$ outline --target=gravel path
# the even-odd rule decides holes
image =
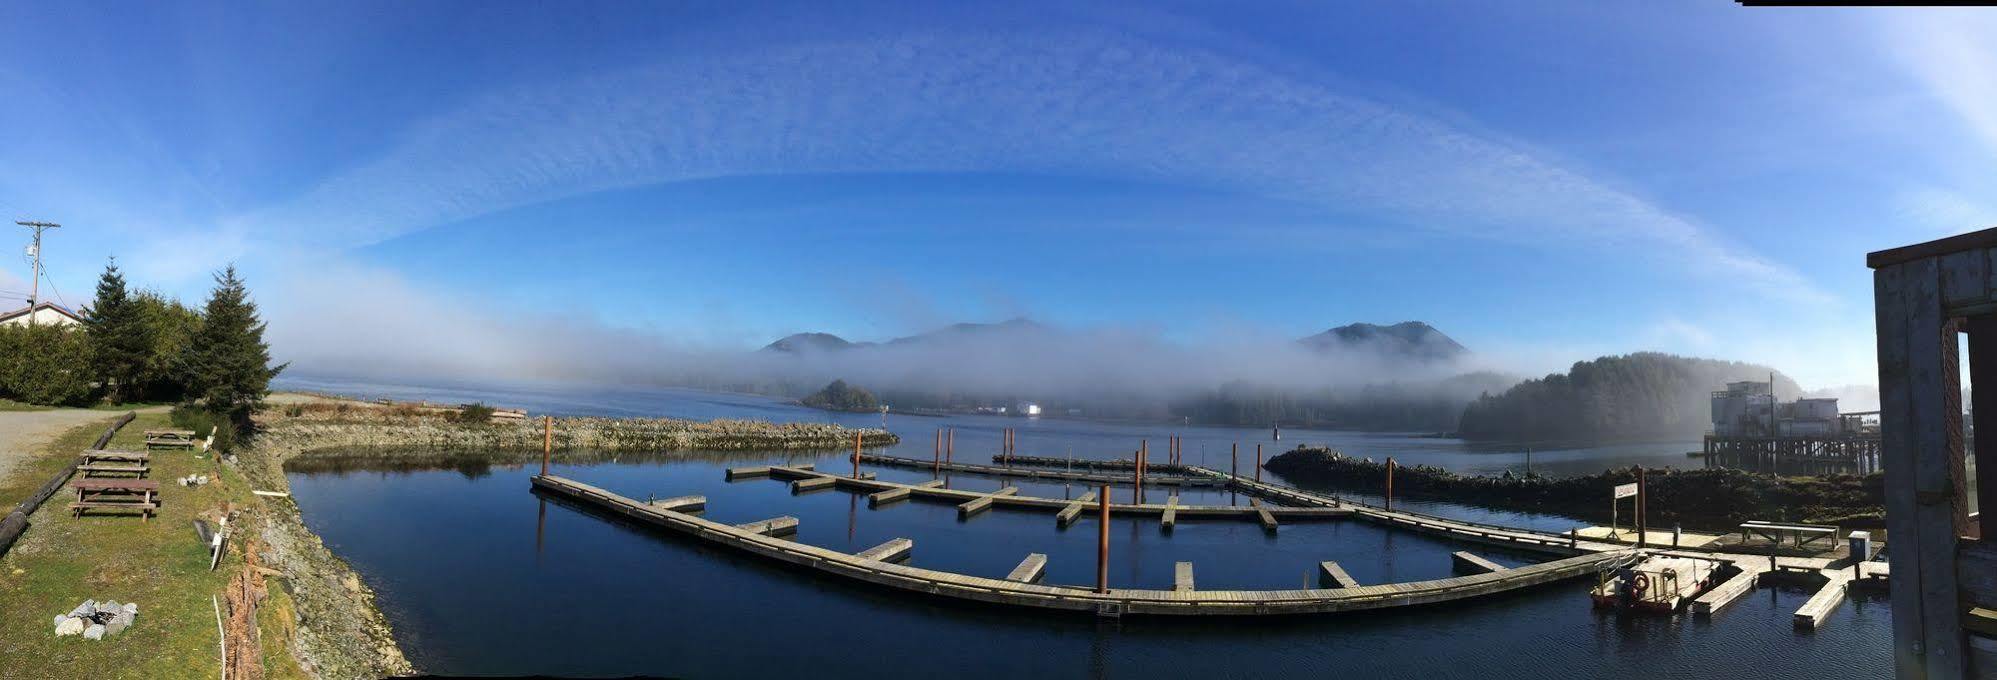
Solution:
[[[122,414],[117,412],[82,409],[59,409],[43,411],[0,411],[0,479],[6,478],[18,462],[38,452],[46,443],[72,428],[95,422],[107,424]]]

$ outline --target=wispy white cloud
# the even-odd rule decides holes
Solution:
[[[1724,275],[1771,298],[1823,302],[1829,297],[1798,273],[1728,241],[1706,225],[1517,144],[1217,53],[1162,48],[1126,37],[1082,30],[1031,34],[941,33],[884,41],[801,45],[687,59],[587,79],[520,87],[423,122],[370,160],[345,169],[296,199],[227,221],[224,226],[285,243],[341,249],[508,208],[608,189],[721,176],[813,172],[995,171],[1071,173],[1187,183],[1380,214],[1433,231],[1622,258],[1675,270]]]

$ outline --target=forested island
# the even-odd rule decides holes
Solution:
[[[850,385],[843,380],[835,380],[819,391],[805,397],[801,400],[804,405],[827,410],[850,411],[877,411],[880,407],[880,402],[872,393],[865,389]]]
[[[1710,393],[1736,381],[1765,381],[1774,374],[1777,395],[1793,399],[1800,391],[1795,382],[1763,365],[1644,352],[1575,363],[1567,373],[1524,381],[1501,393],[1481,395],[1464,409],[1458,431],[1462,438],[1478,440],[1551,441],[1606,441],[1697,436],[1710,426]]]

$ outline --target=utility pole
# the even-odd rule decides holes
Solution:
[[[28,322],[30,326],[35,325],[36,308],[39,303],[39,282],[42,276],[41,249],[41,241],[43,232],[48,229],[58,228],[62,225],[56,223],[35,221],[17,221],[15,224],[33,229],[34,233],[31,249],[31,255],[34,259],[33,263],[30,304],[28,308]]]

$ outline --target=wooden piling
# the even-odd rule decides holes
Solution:
[[[954,463],[954,428],[949,428],[947,434],[945,448],[945,454],[944,459],[946,463]]]
[[[1109,485],[1105,484],[1100,487],[1099,506],[1098,566],[1095,591],[1100,594],[1108,594],[1108,562],[1110,542],[1109,524],[1110,520]]]
[[[1262,444],[1258,443],[1256,446],[1256,451],[1254,479],[1257,483],[1261,482],[1261,473],[1263,462]]]
[[[1636,498],[1636,520],[1638,535],[1637,544],[1639,548],[1647,547],[1647,523],[1645,503],[1646,480],[1644,468],[1638,464],[1636,471],[1638,490]]]
[[[860,462],[861,456],[862,438],[861,434],[856,432],[854,436],[854,447],[852,457],[852,465],[853,471],[852,475],[856,480],[860,474]]]
[[[548,475],[552,448],[552,416],[544,416],[544,455],[541,468],[541,475],[544,476]]]
[[[1386,477],[1385,484],[1384,509],[1391,511],[1393,502],[1393,481],[1396,464],[1392,457],[1388,457],[1386,461]]]
[[[933,473],[940,474],[942,461],[942,440],[943,436],[942,429],[938,428],[935,433],[933,454],[934,458],[934,465]]]
[[[1238,478],[1238,452],[1239,447],[1238,442],[1231,445],[1231,450],[1230,475]]]

